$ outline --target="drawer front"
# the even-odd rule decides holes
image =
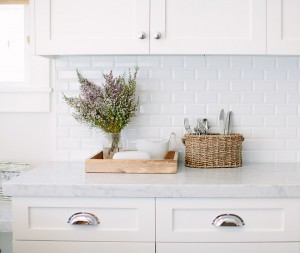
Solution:
[[[13,241],[13,252],[16,253],[42,253],[79,253],[85,252],[92,253],[115,253],[126,252],[149,253],[155,253],[155,243],[136,243],[132,242],[128,243],[122,242],[66,242],[32,241]]]
[[[146,241],[148,242],[155,241],[155,200],[150,198],[146,199],[140,198],[48,198],[14,198],[13,203],[13,217],[14,221],[13,226],[14,231],[13,236],[15,240],[51,240],[74,241]],[[92,214],[97,217],[100,223],[95,225],[71,225],[68,221],[72,215],[80,212],[86,212]],[[72,222],[83,223],[81,215]]]
[[[261,253],[269,252],[276,253],[281,253],[285,252],[292,253],[300,253],[300,243],[158,243],[156,246],[156,253],[171,253],[169,252],[176,253],[197,253],[201,252],[210,253],[231,253],[235,252],[244,253],[252,253],[256,252]]]
[[[178,199],[157,199],[156,207],[157,213],[157,242],[260,242],[285,241],[299,241],[300,235],[300,202],[295,199],[195,199]],[[238,226],[223,226],[226,225],[234,225],[239,222],[238,218],[243,219],[244,225]],[[233,214],[239,216],[232,221],[232,218],[226,214]],[[214,226],[213,221],[222,214],[221,219],[218,219]]]

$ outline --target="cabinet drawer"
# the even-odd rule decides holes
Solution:
[[[160,242],[261,242],[284,241],[299,241],[300,235],[300,215],[300,202],[295,199],[226,199],[158,199],[156,204],[157,212],[157,241]],[[239,216],[245,224],[241,226],[223,226],[226,225],[234,225],[226,214],[231,214]],[[223,221],[219,220],[215,226],[213,222],[219,215],[223,215]]]
[[[13,241],[13,253],[22,253],[26,252],[35,253],[54,253],[70,253],[68,252],[77,253],[87,252],[90,253],[115,253],[126,252],[149,253],[155,253],[155,243],[138,243],[130,242],[132,243],[118,242],[66,242],[32,241]]]
[[[74,241],[146,241],[150,242],[155,240],[155,200],[150,198],[146,199],[138,198],[63,198],[52,198],[14,198],[13,203],[13,216],[14,220],[13,227],[14,231],[13,236],[15,240],[51,240]],[[72,215],[81,212],[86,212],[95,215],[98,219],[100,223],[95,225],[71,225],[68,221]],[[78,223],[83,223],[81,216]]]
[[[219,252],[226,253],[238,252],[243,253],[250,253],[257,252],[261,253],[265,252],[280,253],[286,252],[291,253],[296,253],[300,252],[300,243],[158,243],[156,246],[156,253],[168,253],[172,252],[173,253],[197,253],[201,252],[210,253],[215,253]]]

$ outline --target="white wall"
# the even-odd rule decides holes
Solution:
[[[220,109],[233,110],[234,132],[242,133],[245,137],[243,148],[244,152],[243,156],[245,161],[300,161],[300,78],[300,57],[250,56],[85,56],[79,57],[57,57],[56,62],[56,82],[58,94],[57,105],[57,160],[80,160],[84,159],[101,148],[101,134],[82,126],[72,118],[70,108],[66,105],[61,97],[62,91],[69,95],[77,95],[79,86],[75,71],[77,67],[85,77],[101,84],[101,74],[113,70],[115,74],[121,74],[130,67],[137,65],[141,67],[138,77],[138,92],[140,99],[140,109],[139,114],[128,127],[136,130],[136,137],[159,137],[166,136],[174,130],[180,137],[184,134],[183,121],[184,117],[194,118],[198,116],[207,117],[213,126],[212,131],[217,131],[217,120]]]
[[[50,113],[0,113],[0,161],[6,161],[25,162],[29,163],[33,166],[35,166],[55,159],[55,112],[53,111]]]

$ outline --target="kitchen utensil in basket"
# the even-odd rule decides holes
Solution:
[[[228,135],[212,134],[199,135],[195,134],[185,134],[182,140],[185,145],[185,165],[189,167],[200,168],[225,168],[242,167],[242,142],[245,138],[240,134],[232,134]]]

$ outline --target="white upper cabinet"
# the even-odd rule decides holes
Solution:
[[[38,55],[54,55],[77,54],[149,54],[149,38],[148,34],[149,26],[149,0],[36,0],[31,2],[35,18],[35,53]],[[145,37],[143,38],[143,32]]]
[[[150,52],[154,54],[262,54],[266,53],[266,0],[165,0],[151,0],[150,27],[151,38],[150,39]],[[161,38],[157,39],[153,38],[155,33],[160,33]]]
[[[34,53],[38,55],[69,55],[92,54],[300,54],[300,17],[298,13],[300,9],[300,0],[31,0],[30,5],[34,18],[33,27],[35,34],[33,41],[35,49]]]
[[[268,19],[267,21],[268,23],[267,50],[268,54],[289,54],[300,55],[300,13],[299,15],[300,7],[300,0],[268,0],[268,11],[267,15]]]

